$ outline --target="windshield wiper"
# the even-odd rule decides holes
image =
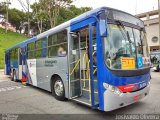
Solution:
[[[131,41],[129,33],[125,28],[125,27],[121,21],[117,20],[115,22],[119,23],[117,25],[119,28],[122,34],[124,39],[128,41],[129,41],[130,44],[129,45],[130,52],[132,55],[132,48],[131,44],[135,45],[134,44],[132,41]],[[126,34],[125,35],[125,33],[126,33]],[[127,36],[127,37],[126,38],[126,36]]]
[[[129,42],[133,44],[133,43],[130,38],[129,32],[127,31],[126,30],[127,34],[127,37]]]
[[[119,23],[117,25],[119,28],[125,40],[126,36],[125,33],[127,34],[127,39],[129,41],[129,43],[132,43],[133,44],[133,42],[131,40],[129,35],[129,32],[125,29],[125,27],[122,22],[118,20],[115,20],[115,22]],[[123,32],[123,31],[125,31]],[[124,32],[126,32],[124,33]]]

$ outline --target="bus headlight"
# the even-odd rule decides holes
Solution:
[[[110,85],[109,86],[111,87],[109,87],[112,92],[115,92],[115,87]]]
[[[106,83],[103,83],[103,86],[105,89],[110,91],[113,92],[113,93],[121,96],[123,93],[117,88],[116,87]]]
[[[120,94],[121,93],[119,89],[118,91],[117,87],[115,90],[115,94]]]
[[[103,83],[104,88],[107,89],[109,88],[109,84],[105,83]]]

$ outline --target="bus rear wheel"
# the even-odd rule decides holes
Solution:
[[[55,77],[57,78],[54,78],[52,85],[52,94],[57,100],[64,101],[65,99],[65,91],[63,82],[59,77]]]
[[[12,81],[17,81],[16,78],[16,70],[13,70],[12,79]]]

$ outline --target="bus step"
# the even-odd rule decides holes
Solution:
[[[82,96],[80,97],[83,97],[87,99],[91,100],[91,93],[90,93],[88,89],[88,91],[84,90],[82,90]],[[98,92],[94,92],[94,97],[95,101],[98,101]]]
[[[88,106],[91,106],[91,101],[90,100],[85,98],[82,96],[74,99],[71,100],[78,102],[79,103],[80,103],[84,104]],[[95,107],[97,105],[98,108],[98,103],[99,102],[95,101]]]
[[[82,91],[90,92],[90,90],[88,89],[83,88]],[[95,94],[98,94],[98,91],[94,91]]]
[[[74,101],[84,104],[88,106],[91,106],[91,103],[89,99],[83,97],[79,97],[72,100],[74,100]]]

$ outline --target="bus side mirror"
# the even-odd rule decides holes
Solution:
[[[107,33],[106,22],[105,20],[100,20],[99,24],[100,32],[100,36],[103,37],[107,37]]]

